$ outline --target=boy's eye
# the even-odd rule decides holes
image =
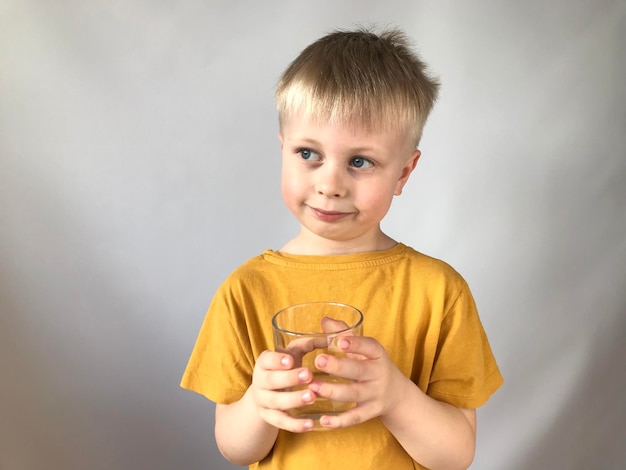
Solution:
[[[314,161],[319,160],[319,156],[318,153],[310,149],[300,149],[298,152],[300,155],[302,159],[309,161]]]
[[[369,168],[373,166],[373,163],[369,160],[363,157],[355,157],[351,159],[351,165],[356,168]]]

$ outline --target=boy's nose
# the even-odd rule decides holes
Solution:
[[[316,183],[316,188],[317,193],[330,198],[341,197],[345,196],[347,192],[347,188],[344,175],[343,176],[339,170],[330,166],[326,168],[320,169]]]

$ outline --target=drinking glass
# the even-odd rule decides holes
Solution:
[[[312,371],[314,380],[333,383],[351,383],[351,380],[327,374],[316,369],[314,364],[317,356],[323,354],[346,358],[346,354],[340,351],[337,345],[338,338],[347,335],[362,335],[363,314],[356,308],[346,304],[331,302],[309,302],[288,307],[276,313],[272,319],[275,347],[276,351],[290,354],[294,359],[294,368],[305,367]],[[319,418],[323,415],[337,415],[355,406],[355,403],[336,401],[316,396],[316,402],[289,410],[290,415],[299,418],[309,418],[314,420],[314,429],[324,429],[319,424]],[[289,389],[293,391],[308,389],[306,384]]]

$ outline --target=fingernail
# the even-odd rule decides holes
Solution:
[[[305,422],[303,424],[304,428],[308,430],[310,430],[312,429],[314,424],[313,423],[311,420],[305,420]]]
[[[350,345],[351,344],[349,340],[345,338],[343,338],[338,341],[338,345],[341,349],[345,350],[349,349]]]
[[[302,394],[302,400],[305,402],[309,402],[313,400],[313,396],[311,392],[309,391],[307,391]]]
[[[321,387],[321,384],[318,382],[311,382],[309,385],[309,389],[316,393],[320,391]]]
[[[302,369],[298,374],[298,378],[302,381],[307,381],[309,377],[307,370]]]
[[[330,419],[328,416],[324,416],[320,418],[320,424],[326,426],[330,425]]]
[[[326,356],[322,355],[321,355],[317,357],[316,364],[318,368],[322,368],[326,367],[328,363],[328,359]]]
[[[283,366],[288,367],[289,365],[289,358],[287,356],[283,356],[280,361]]]

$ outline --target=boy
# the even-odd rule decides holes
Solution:
[[[476,410],[503,383],[466,283],[450,266],[397,242],[382,232],[380,226],[394,196],[400,195],[421,154],[416,148],[439,87],[426,73],[426,67],[410,49],[402,33],[391,29],[378,35],[365,30],[333,32],[308,46],[285,71],[276,90],[282,154],[282,197],[301,225],[300,233],[277,251],[268,250],[235,270],[215,294],[181,383],[217,403],[215,431],[219,451],[231,462],[260,469],[360,469],[467,468],[473,459],[476,435]],[[322,354],[315,364],[320,371],[355,380],[349,384],[323,384],[313,379],[312,370],[294,367],[291,355],[273,351],[271,317],[286,306],[311,301],[334,301],[353,305],[364,313],[364,336],[345,338],[339,345],[349,356],[343,359]],[[319,423],[330,432],[311,432],[312,420],[292,418],[285,410],[313,402],[319,396],[358,404],[339,416],[323,416]],[[301,384],[309,385],[304,391],[284,391]]]

